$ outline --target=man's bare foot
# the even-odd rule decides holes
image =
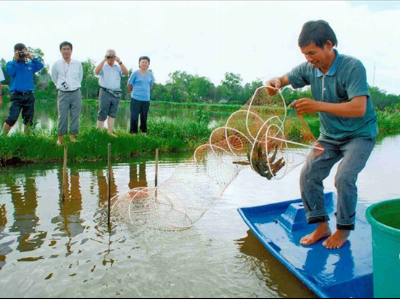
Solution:
[[[72,138],[71,137],[70,142],[74,143],[78,141],[74,138]]]
[[[59,140],[58,139],[56,145],[59,146],[63,145],[61,144],[63,143]]]
[[[324,246],[328,249],[338,249],[342,247],[345,243],[347,240],[350,233],[350,230],[338,230],[326,240],[323,242],[323,246]]]
[[[113,134],[115,133],[109,132],[108,133],[109,135],[113,137],[117,137],[117,135]]]
[[[312,233],[305,236],[300,240],[300,244],[305,245],[310,245],[315,243],[323,238],[327,237],[331,235],[331,231],[327,222],[319,222],[318,225],[317,229],[313,232]]]

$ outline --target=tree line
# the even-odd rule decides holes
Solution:
[[[217,103],[244,104],[251,98],[257,88],[265,84],[262,80],[258,78],[250,83],[243,84],[243,80],[240,74],[226,72],[223,80],[216,87],[207,77],[196,75],[191,75],[184,71],[176,71],[168,75],[169,78],[165,84],[155,82],[151,94],[151,100],[185,103]],[[45,99],[54,100],[57,96],[57,91],[55,86],[51,79],[49,65],[45,64],[45,67],[39,72],[35,74],[34,81],[36,89],[35,94],[36,99]],[[81,89],[83,98],[88,99],[96,99],[99,86],[98,79],[94,71],[96,65],[94,60],[89,58],[82,63],[83,69],[83,79]],[[370,87],[369,90],[373,104],[380,110],[400,102],[400,95],[389,94],[377,87]],[[301,98],[312,98],[310,88],[298,90],[288,87],[283,90],[283,96],[288,104],[295,100]],[[130,100],[130,93],[127,87],[128,80],[133,71],[130,68],[128,76],[122,77],[121,82],[122,95],[121,99],[126,100]],[[6,98],[9,94],[8,87],[11,81],[11,77],[5,72],[6,60],[1,59],[0,62],[5,78],[3,85],[3,94]],[[44,54],[40,48],[34,48],[28,47],[28,51],[35,57],[44,62]],[[157,74],[153,72],[155,79]]]

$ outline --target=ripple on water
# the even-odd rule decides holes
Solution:
[[[298,180],[300,169],[296,169],[279,181],[267,181],[247,169],[243,170],[227,189],[221,199],[191,228],[185,231],[169,232],[153,230],[112,217],[111,236],[107,224],[107,211],[103,197],[99,197],[98,170],[105,174],[106,162],[95,166],[81,164],[71,165],[70,187],[74,189],[75,196],[64,202],[60,200],[59,166],[38,166],[10,168],[2,175],[0,183],[0,286],[8,287],[0,290],[0,296],[5,298],[34,297],[46,298],[51,297],[151,297],[156,298],[181,297],[185,298],[194,297],[208,298],[221,297],[242,298],[257,297],[267,298],[272,297],[316,297],[307,287],[274,258],[250,232],[236,211],[238,207],[258,205],[297,198],[299,193]],[[369,205],[385,199],[400,198],[397,182],[400,174],[400,163],[398,159],[400,135],[397,142],[384,140],[377,151],[372,152],[370,160],[358,179],[360,202]],[[116,166],[114,171],[116,187],[119,192],[128,190],[131,161]],[[169,162],[159,166],[159,182],[169,178],[178,163]],[[147,184],[151,187],[154,183],[154,162],[146,164]],[[335,166],[325,183],[326,191],[334,191]],[[20,245],[24,238],[29,246],[22,252]]]

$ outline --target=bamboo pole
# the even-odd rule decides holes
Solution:
[[[158,154],[159,150],[160,149],[156,148],[155,153],[155,187],[157,187],[158,183]]]
[[[67,146],[64,146],[64,152],[63,163],[62,180],[62,190],[61,192],[63,202],[65,199],[66,191],[67,183],[66,185],[67,175]]]
[[[109,228],[111,224],[110,222],[110,218],[111,202],[111,145],[109,142],[108,147],[108,224]]]

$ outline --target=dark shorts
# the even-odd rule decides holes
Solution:
[[[100,121],[104,121],[108,118],[106,117],[109,116],[112,118],[116,118],[117,113],[120,100],[120,97],[116,97],[112,95],[108,92],[102,89],[100,89],[99,94],[99,107],[98,120]]]
[[[35,100],[33,92],[25,95],[13,92],[11,94],[11,104],[9,110],[9,114],[5,122],[10,126],[14,125],[18,119],[19,115],[22,109],[23,124],[32,126],[33,124],[32,119],[33,121],[34,112]]]

